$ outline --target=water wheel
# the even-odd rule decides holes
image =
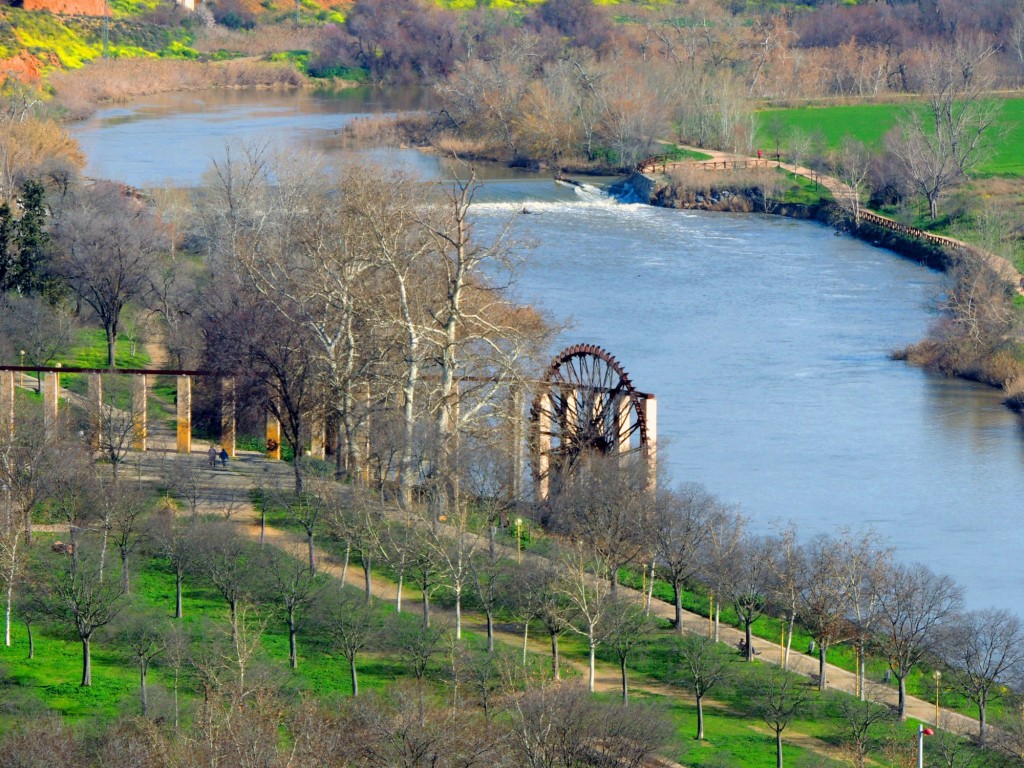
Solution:
[[[592,345],[576,345],[561,352],[550,364],[538,388],[532,404],[531,419],[534,464],[533,471],[538,497],[545,500],[553,489],[552,481],[573,468],[580,457],[590,452],[605,454],[623,454],[640,450],[648,443],[647,427],[641,401],[645,396],[636,390],[628,375],[615,358],[602,348]]]

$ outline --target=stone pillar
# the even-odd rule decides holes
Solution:
[[[326,460],[326,423],[325,414],[323,408],[318,407],[309,414],[309,419],[311,435],[310,446],[310,457],[322,460]]]
[[[221,379],[221,448],[226,451],[229,457],[234,458],[236,454],[237,427],[236,422],[236,383],[234,378],[229,377]]]
[[[0,374],[0,435],[6,438],[12,435],[14,430],[14,403],[15,399],[14,372],[9,370],[2,370]]]
[[[134,436],[132,445],[133,449],[143,452],[147,450],[148,425],[148,407],[147,403],[148,381],[146,374],[134,374],[131,380],[131,402],[134,430]]]
[[[176,448],[178,453],[191,454],[192,440],[191,429],[192,383],[191,376],[181,375],[177,377],[177,444]]]
[[[519,501],[523,499],[523,478],[526,460],[524,433],[525,404],[523,390],[517,386],[512,386],[510,390],[511,411],[509,416],[510,420],[510,444],[509,449],[511,454],[509,488],[512,499]]]
[[[647,440],[645,455],[647,466],[649,488],[652,492],[656,490],[657,478],[657,401],[653,395],[648,394],[641,401],[646,426]]]
[[[87,377],[87,406],[89,429],[89,444],[94,450],[99,449],[102,442],[103,416],[103,385],[101,373],[89,373]]]
[[[267,414],[266,429],[266,454],[268,458],[280,460],[281,456],[281,425],[279,420],[273,413],[268,410]]]
[[[47,436],[52,436],[57,425],[59,404],[59,373],[55,371],[45,373],[43,384],[44,428]]]
[[[535,464],[537,475],[536,481],[537,485],[535,490],[537,501],[544,502],[548,500],[550,489],[550,475],[551,423],[550,410],[552,406],[552,396],[550,392],[543,392],[539,399],[539,410],[536,425],[535,447]]]

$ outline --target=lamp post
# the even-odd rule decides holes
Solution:
[[[515,522],[516,526],[517,552],[517,562],[521,564],[521,528],[522,522],[521,518],[517,518]]]
[[[933,678],[935,682],[935,726],[938,727],[940,710],[939,703],[940,683],[942,675],[941,670],[935,670],[933,673]]]
[[[934,735],[934,731],[930,728],[923,727],[923,724],[919,724],[918,733],[918,768],[924,768],[923,753],[924,736],[929,736]]]
[[[20,366],[24,369],[24,361],[26,352],[23,348],[20,351]],[[21,386],[25,386],[25,372],[23,369],[20,373]]]

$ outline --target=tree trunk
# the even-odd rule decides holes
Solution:
[[[675,617],[675,632],[678,636],[683,634],[683,625],[682,602],[681,594],[682,592],[681,586],[677,581],[673,581],[673,586]]]
[[[28,644],[29,646],[28,659],[34,659],[34,638],[32,630],[31,622],[25,622],[27,634]]]
[[[559,649],[558,634],[552,631],[551,635],[552,657],[552,664],[553,676],[556,681],[560,681],[560,662]]]
[[[719,641],[720,631],[720,603],[716,602],[715,607],[714,624],[713,637],[716,643]]]
[[[827,686],[827,666],[826,662],[827,644],[822,641],[819,645],[819,679],[818,683],[819,691],[825,691]]]
[[[455,596],[455,640],[461,640],[462,620],[461,592],[456,591]]]
[[[91,687],[91,664],[90,641],[89,637],[81,637],[82,645],[83,660],[82,667],[82,676],[81,687]]]
[[[146,681],[147,675],[147,666],[145,662],[140,664],[140,692],[141,714],[144,719],[148,714],[148,701]]]
[[[122,565],[122,588],[125,595],[130,595],[130,583],[128,563],[128,555],[127,551],[123,551],[121,555]]]
[[[403,589],[404,573],[399,572],[396,587],[396,613],[402,613],[402,593]]]
[[[350,667],[350,674],[352,689],[352,696],[357,697],[359,692],[358,689],[358,679],[354,653],[349,659]]]
[[[647,590],[645,598],[645,612],[649,617],[653,598],[653,592],[655,581],[655,562],[653,559],[648,566],[648,576],[649,574]]]
[[[525,667],[527,659],[527,647],[528,641],[529,623],[528,619],[524,624],[523,642],[522,653],[522,662]]]
[[[489,608],[485,609],[487,636],[487,653],[493,653],[494,649],[493,611]]]
[[[308,560],[310,573],[312,574],[316,572],[316,562],[314,542],[314,535],[310,532],[307,536],[308,554]]]
[[[589,669],[588,688],[591,693],[595,693],[595,667],[596,645],[593,639],[593,634],[591,637],[589,644]]]
[[[422,594],[423,618],[423,624],[424,628],[429,628],[430,624],[430,613],[429,594],[428,590],[424,587]]]
[[[621,683],[622,697],[622,705],[628,705],[628,692],[627,669],[625,657],[620,657],[620,666],[622,685]]]
[[[368,553],[364,552],[361,557],[364,573],[365,595],[367,605],[372,604],[372,562],[371,557]]]
[[[184,574],[181,572],[176,573],[176,605],[175,618],[179,619],[183,618],[183,608],[182,591]]]
[[[783,768],[782,736],[781,735],[782,731],[778,730],[776,732],[776,768]]]
[[[907,699],[906,688],[905,675],[897,674],[898,684],[898,700],[897,713],[898,717],[901,722],[906,719],[906,697]]]
[[[288,609],[289,651],[289,661],[292,669],[297,669],[297,632],[295,618],[295,609],[291,605]]]
[[[979,727],[978,746],[984,746],[986,733],[987,709],[987,703],[984,698],[981,698],[978,703],[979,717]]]
[[[745,645],[745,659],[749,662],[753,660],[754,650],[752,643],[751,624],[752,622],[748,619],[744,619]]]
[[[116,368],[116,353],[117,333],[116,328],[108,327],[106,330],[108,353],[107,368]]]
[[[788,664],[791,650],[795,621],[795,612],[790,610],[788,617],[786,636],[786,641],[784,654],[783,669],[788,671]]]
[[[342,567],[341,578],[341,582],[344,586],[346,582],[347,571],[348,569],[351,551],[351,541],[346,541],[345,549]]]
[[[13,578],[8,581],[7,588],[5,611],[5,646],[11,647],[11,626],[12,614],[13,592]]]
[[[697,731],[696,740],[704,740],[704,726],[703,703],[703,697],[698,695],[696,699],[697,717]]]

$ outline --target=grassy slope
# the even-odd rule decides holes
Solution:
[[[808,107],[796,109],[765,110],[757,113],[757,130],[760,143],[771,147],[776,134],[781,135],[783,146],[795,127],[808,136],[821,135],[829,148],[838,148],[844,137],[851,136],[876,149],[881,149],[885,133],[896,125],[897,118],[908,107],[895,104],[869,104],[863,105],[824,107]],[[998,123],[998,129],[1002,134],[994,146],[991,155],[976,171],[979,176],[1024,177],[1024,98],[1005,99]]]

